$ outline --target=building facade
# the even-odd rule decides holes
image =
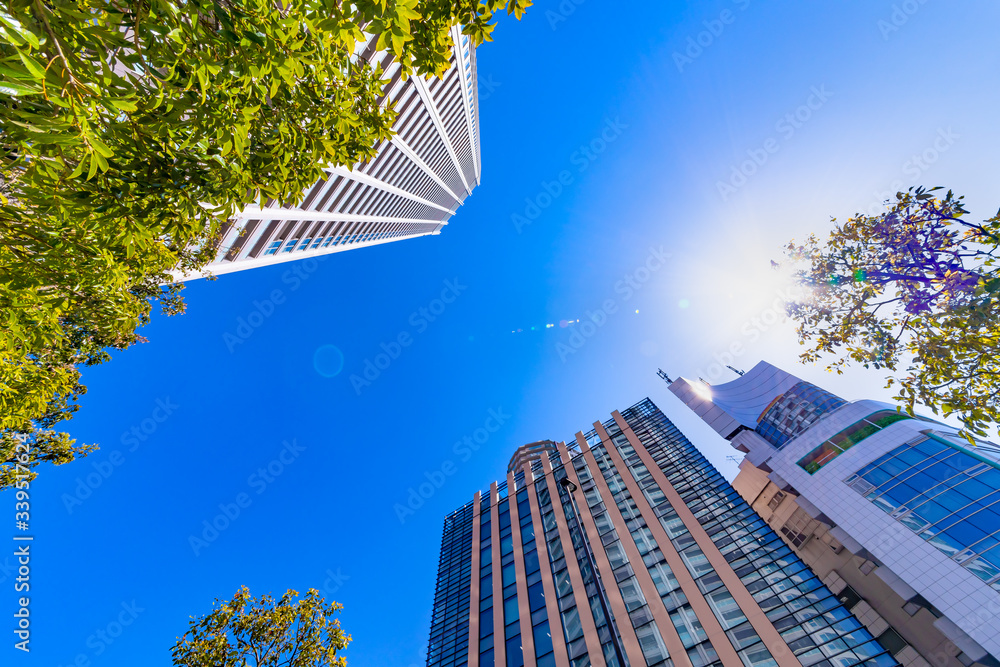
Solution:
[[[558,451],[558,446],[554,441],[548,440],[543,440],[523,445],[517,448],[512,456],[507,468],[507,472],[516,472],[522,469],[525,464],[535,460],[540,460],[548,454]]]
[[[438,234],[480,180],[481,162],[475,48],[457,26],[451,30],[454,43],[451,67],[442,79],[413,76],[404,80],[391,54],[376,50],[377,34],[359,47],[359,57],[382,66],[389,83],[385,99],[395,103],[398,113],[392,139],[381,144],[374,159],[349,167],[329,167],[326,178],[313,185],[298,204],[281,206],[274,201],[248,207],[222,228],[218,252],[205,271],[216,275],[421,236]]]
[[[513,471],[445,519],[427,659],[427,667],[661,667],[707,667],[891,666],[898,664],[648,398],[566,443]]]
[[[894,405],[868,400],[849,402],[764,362],[733,382],[711,386],[679,378],[669,389],[746,456],[733,486],[905,666],[968,667],[975,664],[997,667],[1000,654],[1000,475],[1000,448],[984,441],[973,446],[948,425],[899,412]]]

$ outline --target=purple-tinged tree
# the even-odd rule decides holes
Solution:
[[[1000,213],[981,223],[972,222],[961,198],[949,191],[942,197],[933,194],[943,188],[918,188],[898,193],[886,212],[876,216],[859,214],[835,226],[825,241],[811,234],[803,244],[789,243],[785,251],[800,267],[794,277],[806,289],[807,297],[788,306],[788,313],[798,324],[799,341],[808,348],[799,358],[811,363],[826,355],[836,355],[828,368],[841,374],[850,363],[892,371],[886,386],[899,388],[896,399],[911,415],[918,402],[945,416],[954,414],[965,423],[966,437],[986,435],[990,425],[1000,424],[1000,271],[997,267],[997,250],[1000,245]]]

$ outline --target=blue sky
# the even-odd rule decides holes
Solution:
[[[89,391],[69,429],[80,441],[101,443],[101,450],[83,462],[44,470],[34,489],[33,643],[28,660],[4,645],[4,664],[99,665],[169,664],[169,648],[193,616],[247,584],[255,594],[318,587],[345,606],[342,622],[354,638],[347,660],[366,667],[407,667],[424,664],[442,518],[502,474],[517,445],[544,438],[565,439],[648,395],[731,477],[728,447],[673,398],[654,372],[719,379],[715,359],[747,369],[764,358],[851,399],[887,396],[878,373],[826,374],[821,366],[799,367],[793,329],[776,315],[785,275],[769,268],[785,241],[829,229],[829,218],[869,209],[901,186],[943,184],[966,194],[971,213],[987,218],[1000,204],[994,187],[1000,156],[996,126],[998,54],[994,32],[1000,13],[994,2],[848,1],[832,4],[739,2],[657,3],[541,0],[520,23],[504,19],[492,43],[480,48],[483,181],[441,235],[335,255],[301,276],[287,264],[190,283],[185,316],[155,319],[143,333],[151,340],[84,374]],[[413,339],[370,384],[355,390],[350,379],[403,333]],[[228,347],[224,337],[278,289],[283,299],[242,344]],[[429,478],[444,481],[416,511],[401,517],[394,507]],[[331,344],[343,352],[343,371],[325,378],[314,364],[315,351]],[[558,321],[600,316],[608,302],[614,307],[588,336],[574,341]],[[196,551],[189,540],[224,510],[240,514]],[[502,424],[476,452],[454,449],[499,414]],[[456,297],[433,322],[420,320],[445,289]],[[79,479],[105,471],[97,488],[80,487]]]

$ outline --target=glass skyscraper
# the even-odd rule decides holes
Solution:
[[[427,662],[428,667],[587,667],[683,666],[810,667],[892,666],[898,663],[706,460],[648,398],[552,450],[542,451],[445,519]]]

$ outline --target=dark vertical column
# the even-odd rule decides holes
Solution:
[[[493,482],[490,487],[490,501],[492,548],[493,604],[494,639],[494,667],[506,667],[505,636],[505,630],[503,614],[503,591],[499,526],[499,516],[497,483]]]
[[[591,663],[595,667],[606,667],[602,649],[580,569],[577,561],[570,531],[548,457],[542,459],[547,487],[552,501],[553,510],[556,521],[577,608]],[[560,442],[560,456],[565,467],[570,468],[569,457],[565,454],[565,445]]]
[[[592,516],[589,511],[580,509],[578,513],[581,526],[589,540],[597,567],[603,575],[597,584],[604,583],[604,589],[611,614],[614,618],[620,635],[623,649],[630,664],[644,665],[645,661],[621,593],[614,580],[610,563],[605,552]],[[565,467],[568,479],[579,488],[581,484],[569,456],[565,443],[559,443],[560,452],[566,463]],[[586,454],[590,448],[579,433],[576,440],[582,451]],[[609,617],[608,622],[609,633],[614,631]],[[598,572],[594,572],[595,580]]]
[[[580,432],[577,436],[582,448],[587,445],[584,455],[596,486],[600,494],[641,589],[661,637],[664,641],[673,664],[679,667],[693,667],[690,660],[662,602],[657,590],[621,514],[616,505],[609,487],[585,438]],[[620,595],[609,563],[604,567],[606,587],[615,589],[615,593]],[[621,617],[616,610],[616,617],[620,619],[618,625],[620,632],[624,633],[621,625],[627,625],[632,634],[636,634],[626,611]],[[615,461],[615,467],[624,480],[629,473]],[[598,535],[595,523],[593,544],[602,544]],[[640,650],[634,659],[630,656],[630,660],[644,660]],[[602,440],[606,440],[606,433],[600,433]],[[604,442],[606,449],[610,443]]]
[[[696,614],[715,650],[724,664],[739,665],[741,661],[732,644],[673,545],[642,492],[605,430],[600,424],[594,424],[615,467],[619,472],[633,498],[639,506],[648,526],[690,605]],[[672,640],[680,641],[671,621],[669,635],[667,631],[661,631],[673,659],[675,653]],[[642,445],[633,445],[637,452]],[[686,652],[681,643],[679,651]],[[658,606],[665,611],[661,602]]]
[[[528,496],[539,559],[542,566],[542,581],[546,602],[546,609],[550,628],[553,638],[553,648],[556,667],[569,667],[569,663],[567,651],[562,634],[562,623],[557,600],[557,596],[552,578],[548,548],[537,497],[534,487],[534,481],[529,462],[524,465],[525,479],[532,481],[528,489]],[[543,456],[546,461],[548,456]]]
[[[468,667],[479,667],[479,629],[480,567],[480,537],[481,525],[480,502],[480,491],[475,493],[473,504],[472,539],[470,551],[470,579],[469,614]]]
[[[508,501],[511,523],[519,617],[522,650],[525,667],[534,667],[536,659],[531,618],[527,590],[526,571],[523,559],[524,554],[520,531],[520,524],[516,499],[517,490],[514,483],[514,472],[509,472],[507,476],[508,490]]]
[[[801,667],[801,664],[742,582],[719,551],[712,540],[691,511],[618,411],[613,411],[613,417],[640,458],[653,475],[667,499],[671,504],[714,569],[780,667]]]

